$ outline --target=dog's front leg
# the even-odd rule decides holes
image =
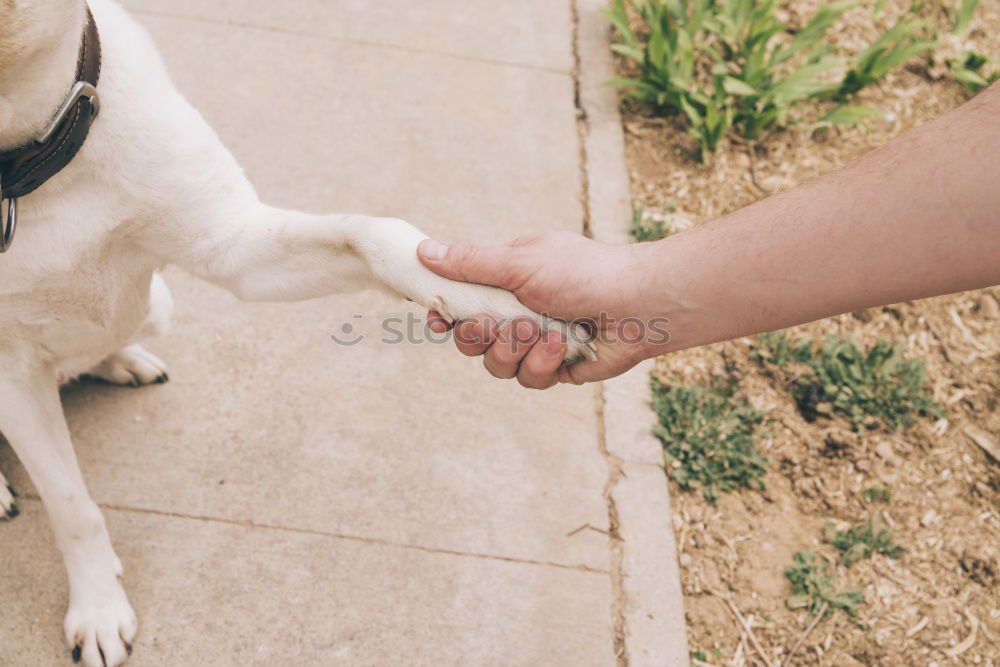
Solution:
[[[89,496],[80,472],[60,403],[54,369],[40,365],[0,378],[0,430],[10,443],[36,486],[49,516],[57,545],[62,554],[69,578],[70,600],[64,628],[74,659],[82,659],[85,665],[96,667],[119,665],[125,661],[136,630],[136,618],[119,581],[122,565],[114,553],[101,511]],[[11,369],[15,364],[3,365]]]
[[[427,236],[403,220],[352,215],[313,215],[247,202],[238,207],[226,207],[208,219],[198,218],[202,226],[191,233],[187,243],[175,243],[167,258],[195,274],[226,288],[244,300],[298,300],[380,286],[456,321],[484,312],[503,322],[522,317],[534,319],[544,328],[558,328],[569,336],[568,359],[591,355],[584,330],[538,315],[522,305],[512,294],[500,288],[450,281],[425,268],[417,258],[416,247]]]

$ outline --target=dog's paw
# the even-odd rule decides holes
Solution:
[[[86,374],[114,384],[132,386],[138,386],[165,382],[169,379],[165,363],[138,344],[130,344],[115,352],[94,368]]]
[[[136,617],[120,585],[116,581],[111,590],[101,594],[71,596],[71,603],[64,626],[67,643],[71,648],[71,656],[74,662],[81,662],[88,667],[114,667],[124,664],[131,652],[131,643],[134,639],[137,629]]]
[[[14,490],[8,483],[4,476],[0,472],[0,521],[11,520],[19,515],[19,510],[14,500],[16,496]]]
[[[516,319],[529,318],[538,323],[542,330],[559,330],[568,343],[564,365],[583,359],[596,359],[596,351],[590,340],[589,333],[584,327],[541,315],[525,307],[512,293],[496,287],[453,281],[439,276],[421,264],[416,253],[417,245],[427,237],[413,226],[401,220],[384,218],[364,230],[363,238],[357,239],[355,246],[365,258],[374,274],[399,294],[427,308],[435,310],[451,323],[481,314],[489,315],[503,326]]]

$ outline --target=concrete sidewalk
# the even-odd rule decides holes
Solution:
[[[132,665],[680,665],[684,632],[673,620],[647,612],[627,591],[670,597],[675,576],[664,481],[654,476],[630,487],[631,456],[616,450],[601,408],[630,414],[607,404],[601,387],[560,387],[545,393],[488,378],[478,361],[461,357],[448,345],[379,343],[384,318],[423,314],[415,309],[366,292],[296,304],[248,304],[173,270],[166,273],[177,307],[173,332],[148,346],[170,365],[171,382],[137,390],[83,383],[64,390],[66,412],[92,496],[104,508],[114,543],[125,566],[127,591],[141,622]],[[266,202],[315,211],[393,215],[413,222],[438,239],[499,243],[545,228],[581,231],[590,199],[581,179],[581,135],[576,121],[575,13],[571,1],[131,0],[125,3],[153,33],[177,85],[204,114],[239,160]],[[0,467],[21,494],[22,517],[0,526],[0,665],[63,665],[70,658],[62,647],[65,577],[34,489],[6,444],[0,444]],[[667,535],[609,540],[615,499],[643,509]],[[346,325],[365,339],[349,347],[331,340]],[[607,401],[642,401],[636,393],[608,392]],[[646,623],[633,647],[631,623]],[[655,470],[656,453],[634,477]],[[614,526],[623,535],[636,526]]]

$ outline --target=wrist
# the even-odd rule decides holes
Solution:
[[[697,275],[699,267],[697,251],[692,247],[691,233],[681,233],[658,241],[636,244],[629,284],[635,285],[635,298],[639,306],[637,312],[644,322],[647,334],[641,347],[643,358],[655,357],[669,352],[702,344],[697,329],[699,307],[697,297],[699,283]]]

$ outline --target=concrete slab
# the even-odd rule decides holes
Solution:
[[[553,664],[606,666],[612,662],[608,623],[609,592],[606,575],[575,570],[425,552],[316,535],[124,511],[106,510],[107,523],[130,576],[125,587],[140,618],[140,631],[130,665],[379,665],[530,665]],[[3,528],[4,568],[0,572],[4,613],[0,615],[0,665],[71,665],[62,641],[60,620],[66,600],[65,578],[38,501],[22,501],[23,517]],[[8,564],[32,563],[13,577]]]
[[[263,0],[225,0],[214,2],[195,0],[125,0],[124,5],[138,14],[194,18],[231,26],[251,27],[331,40],[380,45],[402,50],[443,54],[460,58],[477,59],[570,72],[572,65],[570,42],[570,3],[532,0],[433,0],[425,3],[407,0],[298,0],[294,3]]]

